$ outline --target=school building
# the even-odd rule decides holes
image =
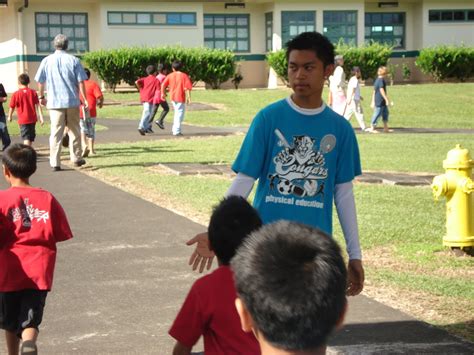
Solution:
[[[185,47],[204,46],[214,48],[227,48],[233,50],[238,57],[243,78],[242,87],[265,87],[275,85],[276,81],[266,65],[265,54],[270,51],[280,49],[284,43],[299,33],[314,30],[323,33],[335,42],[342,40],[359,45],[371,40],[386,42],[394,46],[393,63],[408,61],[412,69],[411,81],[421,81],[425,79],[413,65],[414,58],[422,48],[440,44],[457,44],[474,45],[474,2],[470,0],[344,0],[340,1],[318,0],[209,0],[205,1],[117,0],[80,0],[70,1],[48,0],[0,0],[0,80],[9,92],[16,90],[16,78],[22,71],[34,76],[42,58],[53,51],[52,40],[56,34],[63,33],[70,38],[70,52],[79,54],[104,48],[112,48],[120,46],[154,46],[179,44]]]

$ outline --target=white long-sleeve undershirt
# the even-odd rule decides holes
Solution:
[[[352,181],[345,183],[335,185],[334,199],[338,216],[346,243],[346,247],[350,260],[355,259],[361,259],[361,253],[355,204]],[[248,198],[256,180],[254,178],[242,173],[238,173],[225,195],[227,197],[233,195],[242,196],[240,197]]]

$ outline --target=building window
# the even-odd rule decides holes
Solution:
[[[323,16],[323,29],[324,35],[330,39],[332,43],[337,44],[341,39],[347,44],[357,45],[357,11],[324,11]]]
[[[145,26],[158,26],[162,25],[181,26],[196,26],[196,13],[190,12],[179,12],[181,13],[173,12],[121,12],[109,11],[107,14],[108,25],[122,25]]]
[[[220,49],[227,49],[236,52],[250,52],[250,39],[249,16],[248,14],[236,15],[214,15],[204,14],[204,43],[206,47]]]
[[[82,53],[89,50],[88,28],[88,20],[87,13],[41,13],[37,12],[35,16],[36,48],[37,53],[44,52],[50,52],[54,50],[53,44],[53,40],[56,35],[61,33],[67,36],[69,40],[68,51],[78,53]]]
[[[267,52],[272,51],[273,47],[273,14],[274,13],[270,12],[269,13],[265,13],[265,28],[266,50]]]
[[[282,40],[284,45],[290,40],[299,34],[304,32],[311,31],[315,31],[315,11],[282,11]]]
[[[429,10],[429,22],[432,23],[455,22],[474,22],[474,10]]]
[[[401,49],[405,48],[405,13],[365,13],[365,41],[368,42],[372,41],[387,44],[391,46],[395,49]]]

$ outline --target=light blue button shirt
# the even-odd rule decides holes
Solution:
[[[56,109],[78,107],[80,106],[79,91],[79,82],[83,81],[88,79],[86,74],[78,58],[69,54],[62,50],[56,50],[54,53],[43,59],[37,72],[35,78],[37,82],[42,84],[46,83],[48,97],[47,98],[47,109]]]

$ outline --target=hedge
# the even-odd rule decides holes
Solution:
[[[362,77],[364,79],[371,78],[375,79],[377,75],[377,70],[379,66],[386,65],[392,53],[392,47],[383,44],[373,43],[358,47],[351,46],[341,43],[336,46],[336,54],[340,54],[344,56],[344,69],[348,77],[353,66],[360,66]],[[270,53],[266,57],[269,65],[286,84],[288,82],[287,69],[286,51],[284,49]]]
[[[182,61],[184,66],[183,71],[189,75],[193,83],[198,81],[202,81],[214,88],[218,88],[220,84],[232,78],[235,71],[235,57],[232,51],[204,48],[186,48],[175,46],[173,47],[127,47],[89,52],[83,55],[82,59],[88,67],[94,71],[109,87],[115,90],[116,85],[123,81],[130,85],[134,85],[134,82],[140,77],[146,76],[145,70],[147,66],[151,64],[166,63],[171,64],[173,60],[178,60]]]
[[[431,75],[436,81],[441,81],[453,78],[464,81],[470,78],[474,77],[474,47],[458,46],[450,46],[443,45],[434,47],[422,49],[415,63],[423,73]]]

